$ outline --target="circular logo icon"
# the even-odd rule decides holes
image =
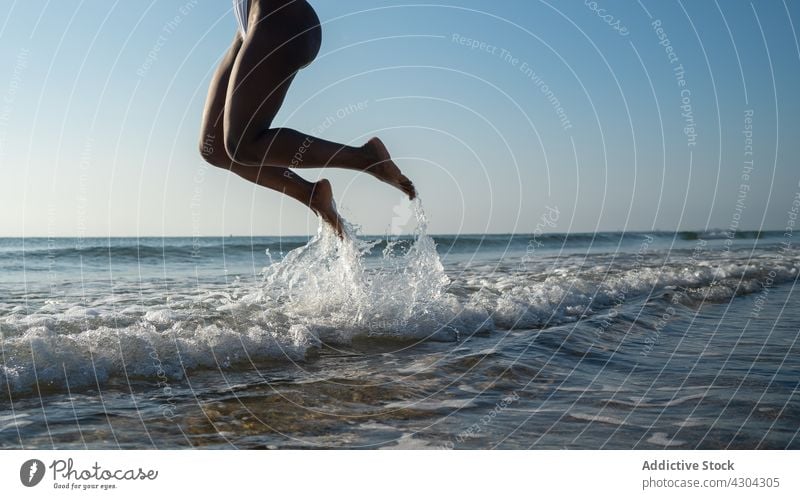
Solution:
[[[27,487],[33,487],[39,484],[43,478],[45,473],[45,467],[43,462],[37,459],[30,459],[22,464],[20,471],[20,479],[23,485]]]

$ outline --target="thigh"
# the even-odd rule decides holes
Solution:
[[[224,131],[223,122],[225,110],[226,97],[230,78],[235,61],[242,44],[242,40],[238,32],[229,49],[223,58],[211,80],[203,114],[200,139],[203,156],[227,155],[224,146]]]
[[[321,42],[321,31],[318,18],[307,2],[299,0],[284,4],[271,0],[254,0],[251,4],[253,11],[249,19],[246,37],[234,63],[226,98],[225,111],[225,127],[228,138],[243,142],[253,140],[270,127],[285,98],[290,85],[297,71],[309,64],[317,55]]]
[[[265,40],[257,34],[250,32],[245,39],[233,65],[224,102],[224,127],[227,145],[235,148],[254,140],[271,126],[272,122],[280,109],[296,72],[282,49],[275,49],[271,40]]]

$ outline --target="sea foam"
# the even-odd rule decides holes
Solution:
[[[427,221],[418,200],[413,206],[418,225],[411,244],[403,249],[399,244],[387,243],[381,257],[368,265],[364,256],[378,243],[360,240],[353,227],[345,223],[347,236],[340,240],[324,223],[307,245],[289,251],[284,258],[265,267],[261,285],[235,283],[230,291],[209,291],[187,299],[171,299],[169,307],[137,306],[99,308],[71,305],[59,312],[59,303],[49,302],[35,313],[4,316],[0,381],[12,393],[101,385],[110,378],[181,379],[192,369],[247,367],[268,360],[302,361],[310,350],[325,344],[346,344],[358,337],[379,337],[384,339],[454,341],[464,334],[492,329],[486,311],[463,306],[455,296],[446,292],[450,284],[431,238],[427,234]]]
[[[419,201],[412,205],[417,228],[411,238],[365,240],[348,224],[342,240],[323,224],[315,237],[273,262],[268,251],[264,269],[257,280],[155,282],[114,281],[114,292],[72,296],[25,296],[24,304],[6,305],[0,318],[0,384],[7,395],[37,390],[102,386],[109,379],[179,380],[195,369],[248,369],[269,361],[303,361],[316,348],[349,344],[355,339],[401,341],[457,341],[499,329],[539,329],[578,320],[619,307],[640,307],[647,303],[695,307],[707,302],[725,302],[740,294],[759,293],[768,298],[769,287],[798,280],[800,253],[795,248],[779,252],[745,248],[729,252],[673,250],[632,253],[618,250],[603,254],[543,255],[518,266],[519,256],[504,257],[501,261],[444,265],[427,230],[427,221]]]

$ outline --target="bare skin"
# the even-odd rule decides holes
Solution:
[[[230,170],[246,180],[283,193],[305,204],[342,236],[342,223],[334,204],[332,187],[327,179],[309,183],[291,169],[334,167],[369,173],[379,180],[402,191],[412,199],[416,197],[415,185],[398,169],[381,139],[373,138],[359,148],[332,142],[287,128],[272,128],[271,124],[282,104],[291,83],[298,71],[312,62],[318,53],[321,41],[320,21],[306,0],[250,0],[250,14],[245,38],[239,32],[212,79],[204,112],[200,148],[202,156],[212,165]]]

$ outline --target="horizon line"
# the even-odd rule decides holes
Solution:
[[[191,239],[232,238],[281,238],[314,237],[315,234],[285,234],[279,235],[257,234],[201,235],[170,235],[158,234],[156,235],[88,235],[60,236],[38,235],[20,236],[0,235],[0,239],[134,239],[177,238]],[[732,232],[721,228],[711,228],[709,229],[694,229],[672,230],[667,229],[635,230],[609,230],[560,232],[556,231],[534,232],[493,232],[477,233],[473,232],[451,233],[446,232],[438,233],[429,233],[428,236],[489,236],[506,235],[513,236],[545,234],[560,235],[578,235],[608,233],[614,233],[623,234],[628,233],[635,234],[658,233],[674,234],[687,233]],[[735,233],[769,233],[786,232],[786,228],[779,229],[744,229],[733,231]],[[411,236],[414,235],[410,233],[398,234],[379,234],[358,234],[362,237]]]

